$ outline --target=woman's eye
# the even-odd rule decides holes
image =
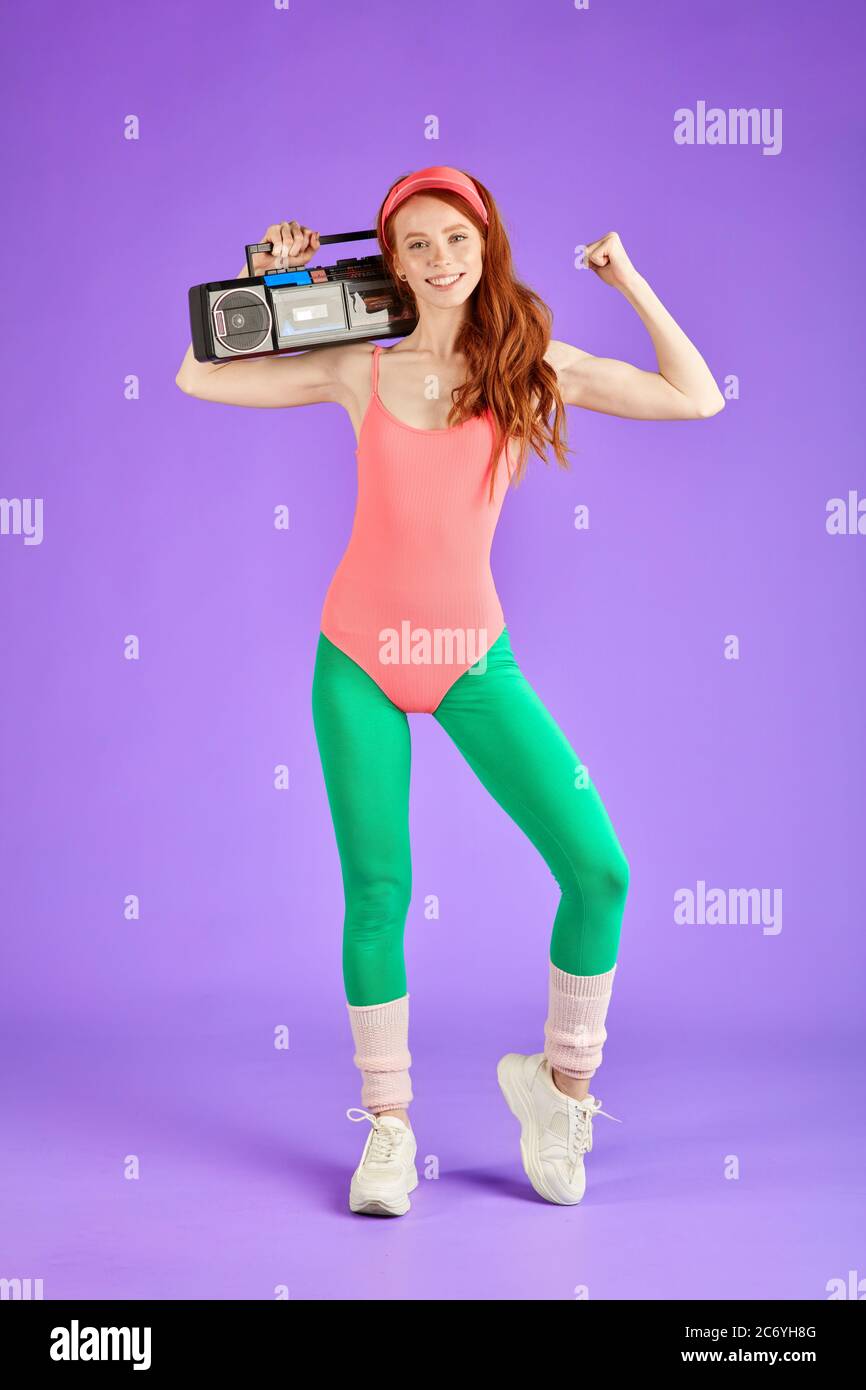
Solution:
[[[467,234],[461,233],[452,234],[451,239],[467,239]],[[424,244],[424,243],[417,241],[410,244],[409,249],[410,251],[416,249]]]

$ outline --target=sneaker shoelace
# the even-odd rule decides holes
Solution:
[[[586,1097],[581,1102],[569,1098],[570,1128],[568,1146],[568,1156],[571,1161],[571,1173],[573,1174],[583,1154],[591,1151],[593,1142],[592,1129],[592,1119],[597,1115],[603,1115],[619,1123],[623,1122],[601,1109],[601,1101],[593,1097]]]
[[[376,1115],[360,1107],[350,1107],[346,1113],[350,1120],[357,1122],[367,1119],[373,1126],[372,1138],[365,1160],[365,1164],[387,1164],[393,1157],[402,1135],[393,1126],[381,1125]]]

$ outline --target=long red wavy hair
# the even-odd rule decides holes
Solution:
[[[529,452],[534,451],[547,463],[547,448],[551,446],[561,467],[568,468],[564,438],[565,412],[554,369],[543,358],[551,335],[552,313],[542,299],[515,276],[510,245],[494,200],[488,189],[472,176],[489,216],[486,228],[476,211],[457,193],[443,189],[424,189],[425,195],[434,196],[458,209],[462,217],[477,228],[483,243],[483,267],[480,280],[472,295],[468,312],[457,339],[457,350],[465,355],[468,367],[465,383],[454,391],[448,425],[455,425],[490,410],[494,421],[494,442],[491,458],[490,498],[494,496],[494,466],[508,439],[518,440],[519,452],[512,479],[517,485],[526,471]],[[382,226],[382,213],[390,188],[377,212],[377,234],[387,270],[395,282],[401,300],[417,313],[415,294],[397,274],[389,234],[397,209]]]

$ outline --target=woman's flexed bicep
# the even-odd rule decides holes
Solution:
[[[641,420],[680,420],[708,418],[718,413],[726,402],[704,358],[653,290],[646,278],[636,271],[617,232],[612,232],[587,246],[587,263],[600,281],[620,292],[638,315],[649,333],[657,360],[657,370],[647,370],[618,359],[596,356],[562,341],[550,340],[544,357],[556,372],[563,402],[604,413]]]
[[[607,414],[639,420],[677,420],[703,418],[716,412],[719,406],[712,403],[706,407],[674,387],[660,372],[643,369],[623,360],[597,356],[566,343],[550,340],[545,358],[557,373],[558,385],[564,403]]]

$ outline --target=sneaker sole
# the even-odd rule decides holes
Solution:
[[[373,1198],[359,1199],[354,1194],[354,1182],[350,1191],[349,1206],[352,1213],[374,1216],[399,1216],[407,1213],[411,1206],[408,1194],[418,1186],[418,1178],[417,1171],[413,1164],[412,1172],[408,1182],[405,1196],[394,1201]]]
[[[537,1128],[530,1093],[522,1074],[522,1057],[518,1054],[506,1054],[497,1064],[497,1077],[500,1088],[509,1108],[521,1125],[520,1146],[523,1168],[533,1188],[537,1194],[547,1201],[559,1205],[577,1205],[583,1197],[566,1200],[555,1194],[546,1182],[537,1153]]]

